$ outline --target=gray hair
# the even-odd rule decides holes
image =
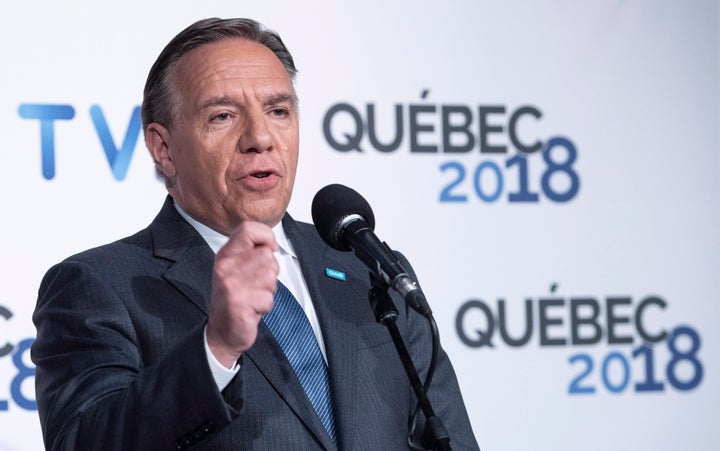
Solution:
[[[172,87],[172,75],[177,62],[188,52],[203,45],[220,41],[225,39],[240,38],[256,42],[265,46],[275,54],[283,65],[291,81],[294,81],[297,71],[292,57],[278,34],[266,28],[256,20],[239,18],[229,19],[210,18],[198,21],[183,30],[170,41],[162,51],[150,70],[145,86],[141,112],[143,127],[144,131],[149,123],[155,122],[167,127],[171,122],[174,115],[174,108],[176,104]]]

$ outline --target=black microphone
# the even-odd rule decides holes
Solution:
[[[366,264],[372,272],[400,294],[411,307],[423,315],[428,316],[432,314],[425,297],[419,286],[403,268],[398,259],[386,243],[380,241],[374,233],[375,219],[371,207],[361,195],[352,189],[339,184],[331,184],[318,191],[313,200],[311,210],[313,221],[319,234],[326,243],[337,250],[344,251],[353,250],[358,258]]]

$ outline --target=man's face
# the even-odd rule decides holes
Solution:
[[[292,84],[280,60],[266,46],[244,39],[228,39],[199,47],[185,54],[177,64],[172,81],[175,97],[175,113],[169,129],[155,123],[147,126],[146,141],[156,163],[165,176],[168,191],[181,208],[197,220],[227,235],[243,220],[254,220],[273,226],[281,220],[290,200],[297,166],[299,137],[297,107]]]

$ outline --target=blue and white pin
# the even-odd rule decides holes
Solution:
[[[325,268],[325,273],[328,277],[341,281],[346,281],[347,276],[344,272],[329,268]]]

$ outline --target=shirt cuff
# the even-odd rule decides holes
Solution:
[[[203,335],[206,354],[209,366],[214,380],[219,390],[222,391],[231,381],[235,376],[241,367],[237,361],[232,368],[226,368],[215,358],[210,349],[207,339],[206,332],[206,328],[204,329]]]

